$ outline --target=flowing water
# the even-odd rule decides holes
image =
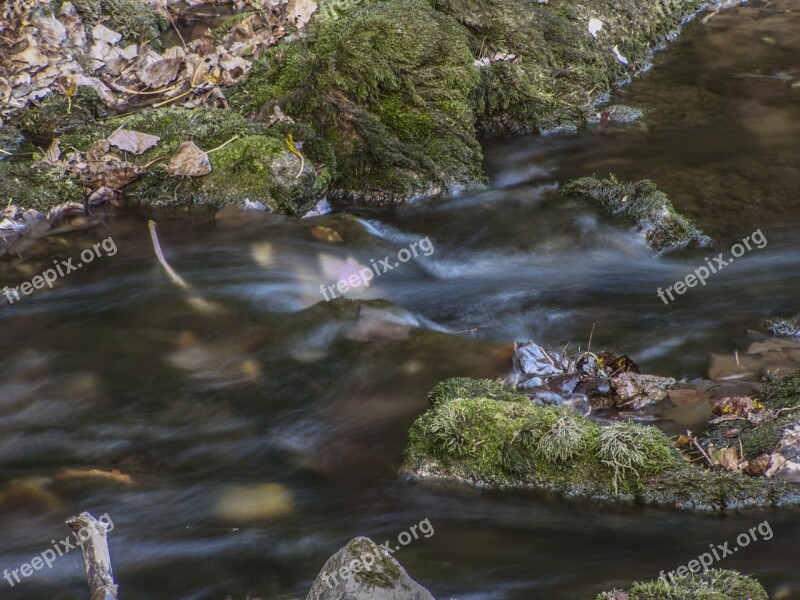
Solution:
[[[797,511],[768,511],[723,517],[562,501],[534,493],[504,493],[406,483],[398,475],[407,429],[426,406],[425,394],[435,383],[449,376],[496,377],[509,369],[509,342],[532,340],[555,347],[585,347],[594,327],[592,346],[634,356],[646,372],[689,378],[708,377],[712,355],[745,351],[764,317],[799,312],[800,242],[800,14],[793,2],[721,12],[706,23],[693,22],[669,52],[655,56],[656,68],[616,94],[613,101],[647,108],[646,126],[625,133],[603,126],[577,134],[485,140],[489,188],[389,209],[295,221],[272,218],[247,223],[179,215],[158,221],[162,246],[176,271],[225,312],[192,309],[155,260],[144,218],[124,214],[105,228],[53,242],[37,267],[2,275],[0,285],[15,285],[109,235],[118,251],[11,305],[0,306],[0,527],[0,569],[16,569],[67,535],[64,519],[83,510],[109,514],[115,525],[109,544],[125,599],[168,600],[302,598],[326,559],[355,534],[382,542],[429,518],[435,534],[414,540],[395,555],[438,598],[482,599],[589,598],[604,589],[653,578],[767,520],[775,533],[717,564],[757,575],[769,591],[800,598]],[[654,180],[679,209],[720,243],[713,256],[759,229],[768,241],[666,306],[655,293],[702,265],[708,253],[685,251],[655,256],[632,234],[582,201],[562,197],[553,189],[564,180],[593,174]],[[0,599],[85,598],[85,580],[78,550],[12,587],[0,580]],[[387,300],[363,311],[323,301],[320,289],[379,261],[416,242],[419,255],[346,294],[349,298]],[[70,477],[66,469],[117,469],[133,482]],[[704,418],[679,412],[661,421],[677,430]],[[254,502],[262,516],[247,513]]]

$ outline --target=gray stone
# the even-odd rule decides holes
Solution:
[[[433,596],[423,587],[411,578],[400,564],[384,550],[367,537],[357,537],[328,559],[314,582],[306,600],[434,600]]]

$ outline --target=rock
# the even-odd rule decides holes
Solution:
[[[747,507],[800,503],[800,487],[772,478],[753,478],[737,473],[718,472],[687,462],[663,433],[655,427],[625,422],[603,425],[563,408],[526,403],[484,382],[469,383],[460,379],[443,382],[431,392],[432,407],[418,418],[410,430],[404,472],[412,478],[423,480],[446,480],[487,487],[549,490],[566,497],[583,497],[620,503],[642,503],[708,511],[730,510]]]
[[[776,336],[795,337],[800,336],[800,314],[799,314],[789,318],[778,318],[770,319],[765,322],[765,326],[772,334]]]
[[[328,559],[314,582],[306,600],[434,600],[433,595],[410,577],[398,561],[367,537],[357,537]]]
[[[611,384],[617,396],[616,405],[632,408],[637,410],[660,403],[667,398],[671,387],[675,385],[676,380],[672,378],[628,372],[623,372],[611,379]]]
[[[611,215],[622,217],[634,227],[654,251],[659,252],[685,247],[694,248],[704,248],[711,245],[712,240],[701,232],[693,223],[675,211],[667,196],[658,190],[654,183],[648,180],[628,183],[619,182],[612,174],[608,179],[602,180],[592,177],[588,177],[570,181],[562,189],[562,194],[588,197],[596,202]]]

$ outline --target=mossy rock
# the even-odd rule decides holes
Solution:
[[[525,402],[492,382],[457,379],[440,383],[430,394],[432,407],[418,418],[410,430],[405,469],[411,476],[421,479],[442,479],[498,488],[532,488],[553,491],[565,497],[577,496],[609,501],[669,506],[686,509],[713,511],[800,503],[800,488],[786,482],[731,473],[711,471],[687,462],[663,433],[655,427],[625,422],[603,425],[565,409]]]
[[[652,582],[635,582],[625,598],[629,600],[731,600],[735,599],[748,600],[768,600],[768,596],[762,585],[755,579],[732,570],[711,569],[706,572],[679,577],[670,578],[670,582],[663,578]],[[619,594],[616,590],[599,594],[596,600],[617,600]]]
[[[601,180],[591,176],[570,181],[561,190],[563,194],[586,197],[598,203],[609,215],[621,217],[633,225],[654,251],[661,251],[684,247],[697,248],[710,246],[712,240],[702,233],[690,220],[677,213],[667,196],[657,188],[655,184],[648,180],[624,183],[617,180],[612,174],[608,179]]]
[[[307,36],[276,47],[255,64],[249,80],[231,99],[231,103],[246,114],[254,114],[267,121],[277,103],[293,119],[310,124],[334,149],[339,170],[332,183],[333,198],[353,204],[365,203],[384,204],[403,201],[414,195],[434,193],[482,180],[482,152],[476,137],[470,99],[479,82],[464,28],[453,18],[436,11],[424,0],[391,0],[357,6],[340,19],[316,19],[308,29]]]
[[[643,479],[666,469],[679,467],[682,460],[667,438],[655,428],[626,423],[606,427],[568,410],[537,405],[529,401],[525,402],[481,396],[466,396],[462,393],[469,388],[462,379],[441,384],[432,394],[435,400],[431,409],[418,418],[410,430],[407,458],[411,471],[449,472],[476,483],[504,487],[538,487],[555,490],[566,495],[580,495],[606,498],[632,494],[641,487]],[[486,383],[476,381],[473,388],[478,394],[486,390]]]
[[[433,0],[436,8],[458,19],[470,31],[470,45],[476,59],[493,58],[496,54],[516,56],[514,60],[497,60],[481,69],[481,83],[475,98],[476,113],[482,126],[490,130],[547,130],[566,125],[581,124],[592,111],[593,98],[600,98],[632,73],[632,68],[619,63],[611,49],[616,45],[634,68],[645,66],[650,52],[674,30],[678,28],[682,20],[702,6],[703,2],[694,0],[677,5],[670,11],[664,9],[665,3],[657,1],[625,0],[566,1],[542,3],[537,0]],[[590,18],[598,18],[605,24],[596,39],[587,31]]]
[[[242,202],[245,198],[262,201],[281,214],[297,215],[311,209],[325,191],[329,170],[336,166],[316,163],[315,158],[330,159],[331,154],[325,143],[306,128],[295,128],[296,134],[309,140],[305,164],[301,175],[299,169],[301,162],[286,146],[285,137],[293,128],[272,128],[247,120],[234,111],[208,108],[186,109],[172,107],[111,120],[94,126],[81,128],[63,137],[62,147],[74,147],[84,152],[96,141],[110,136],[118,127],[161,137],[157,145],[140,156],[128,156],[128,160],[143,166],[160,157],[169,158],[183,142],[190,141],[209,153],[213,172],[203,177],[180,177],[172,175],[157,164],[149,166],[146,173],[126,188],[126,199],[135,204],[153,206],[209,205],[215,207]]]

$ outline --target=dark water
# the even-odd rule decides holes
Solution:
[[[0,285],[15,285],[109,235],[119,250],[11,306],[0,305],[0,532],[0,569],[15,569],[67,535],[63,520],[85,509],[112,517],[111,551],[125,599],[302,598],[327,557],[358,533],[383,542],[428,518],[436,533],[404,546],[395,556],[439,598],[484,599],[582,598],[675,568],[767,519],[774,534],[717,564],[756,575],[771,593],[800,598],[797,511],[767,511],[727,517],[700,516],[662,510],[601,507],[525,493],[498,493],[407,484],[396,477],[408,427],[426,405],[426,390],[448,376],[495,377],[508,367],[508,342],[531,339],[557,347],[586,345],[594,324],[593,347],[629,353],[649,372],[688,378],[708,376],[712,355],[746,351],[763,317],[800,312],[798,229],[800,218],[800,16],[792,2],[763,8],[739,8],[691,25],[670,52],[656,57],[657,68],[617,94],[614,101],[648,108],[647,130],[622,133],[603,127],[576,135],[486,140],[490,188],[388,210],[292,222],[272,219],[240,227],[209,219],[160,218],[161,242],[175,270],[226,312],[214,315],[187,307],[185,295],[168,280],[154,258],[145,220],[134,216],[119,218],[106,229],[54,242],[35,264],[2,274]],[[760,228],[767,242],[666,306],[655,293],[699,267],[709,253],[681,252],[654,257],[638,238],[584,204],[553,192],[559,181],[590,174],[653,179],[679,209],[719,242],[713,256]],[[346,295],[352,298],[389,300],[395,307],[357,311],[322,302],[320,289],[426,237],[434,248]],[[0,579],[0,599],[84,598],[82,558],[74,551],[12,588]],[[118,470],[133,477],[133,483],[63,476],[67,468]],[[260,518],[242,505],[255,496]]]

